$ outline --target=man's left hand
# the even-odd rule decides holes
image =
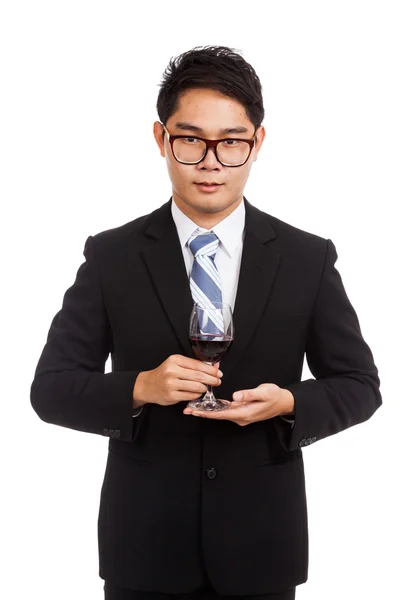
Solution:
[[[253,389],[237,391],[233,395],[233,400],[228,408],[221,411],[210,411],[196,410],[186,406],[183,413],[189,415],[198,416],[211,419],[230,420],[241,426],[283,415],[288,415],[294,411],[294,399],[293,395],[290,391],[271,383],[264,383]]]

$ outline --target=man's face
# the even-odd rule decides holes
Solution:
[[[167,166],[172,185],[173,197],[179,208],[194,221],[217,217],[220,221],[233,211],[241,202],[245,185],[250,173],[251,166],[256,159],[265,136],[265,130],[262,125],[257,131],[257,140],[246,163],[238,167],[223,166],[216,158],[214,150],[210,148],[202,161],[194,165],[186,165],[178,162],[173,156],[171,146],[166,133],[163,143],[162,136],[163,127],[160,122],[155,122],[153,128],[155,137],[162,156],[166,158]],[[179,108],[165,123],[170,135],[183,135],[213,139],[229,138],[234,139],[252,139],[254,135],[254,126],[246,115],[243,104],[212,89],[189,89],[180,97]],[[196,184],[205,181],[222,183],[214,192],[204,191]],[[240,133],[222,133],[225,128],[247,128]],[[189,129],[188,125],[200,128],[200,130]],[[177,123],[185,124],[184,128]]]

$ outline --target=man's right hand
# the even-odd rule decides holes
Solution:
[[[218,370],[219,362],[212,366],[195,359],[179,355],[171,355],[161,365],[152,370],[140,372],[136,379],[133,391],[133,407],[137,408],[146,403],[153,403],[168,406],[183,401],[190,401],[201,397],[207,390],[207,385],[217,386],[221,384],[222,372]]]

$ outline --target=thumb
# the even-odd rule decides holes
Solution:
[[[232,397],[234,401],[239,402],[245,402],[253,400],[256,396],[257,394],[255,390],[251,389],[249,390],[243,390],[235,392]]]

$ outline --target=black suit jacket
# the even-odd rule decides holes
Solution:
[[[132,392],[138,372],[153,369],[174,353],[194,357],[187,337],[192,300],[180,244],[170,210],[171,199],[157,210],[121,226],[88,237],[84,251],[86,260],[79,268],[74,284],[66,291],[61,309],[54,317],[31,386],[31,404],[43,421],[111,438],[98,515],[99,575],[127,588],[175,593],[190,592],[201,584],[206,571],[215,589],[222,594],[262,594],[283,591],[308,580],[308,525],[302,447],[369,419],[381,404],[378,373],[370,350],[361,333],[358,319],[334,265],[338,255],[332,241],[301,230],[255,208],[246,200],[245,236],[234,316],[236,338],[221,365],[224,381],[218,389],[220,397],[231,400],[233,392],[271,382],[292,391],[295,399],[295,428],[279,417],[241,427],[230,421],[213,421],[182,415],[186,402],[167,407],[148,403],[139,417],[132,419]],[[314,379],[300,381],[305,354]],[[105,363],[111,352],[112,372],[104,373]]]

